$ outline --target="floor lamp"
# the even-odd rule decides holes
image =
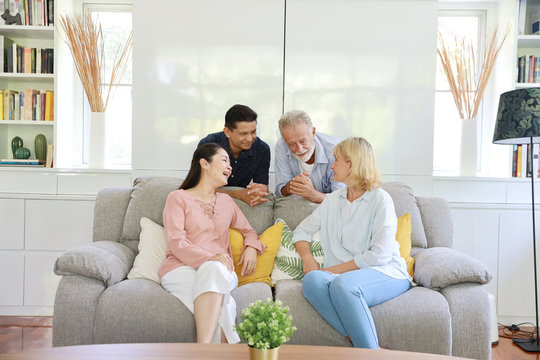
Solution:
[[[535,225],[534,179],[538,175],[533,172],[533,144],[540,144],[540,88],[527,88],[525,89],[519,89],[503,93],[500,97],[498,110],[493,139],[493,143],[498,144],[528,144],[530,148],[529,156],[531,176],[531,195],[533,248],[534,266],[535,299],[536,319],[535,335],[529,340],[517,339],[513,339],[516,344],[524,350],[530,352],[540,352],[540,344],[538,334],[538,299],[537,276],[536,246]]]

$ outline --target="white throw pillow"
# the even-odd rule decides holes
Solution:
[[[292,237],[293,233],[285,221],[277,218],[276,223],[281,222],[284,224],[281,241],[281,244],[274,261],[274,266],[271,275],[272,283],[275,283],[280,280],[294,279],[298,280],[303,278],[303,264],[301,259],[292,242]],[[313,234],[311,245],[311,252],[322,269],[324,261],[324,256],[319,238],[319,231]]]
[[[151,220],[145,217],[141,217],[140,222],[141,229],[139,245],[138,247],[139,252],[134,261],[133,267],[128,275],[128,279],[143,278],[151,280],[159,284],[160,280],[158,272],[165,259],[168,245],[165,229]]]

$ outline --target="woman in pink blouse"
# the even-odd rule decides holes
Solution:
[[[242,212],[229,195],[217,192],[216,189],[227,184],[227,180],[231,173],[231,167],[227,152],[219,144],[210,143],[199,146],[194,152],[189,173],[179,189],[169,194],[163,213],[163,220],[168,240],[168,249],[166,258],[159,272],[162,285],[167,291],[181,300],[194,314],[197,331],[197,342],[204,343],[227,341],[232,344],[241,341],[234,329],[236,314],[236,304],[230,293],[238,284],[229,243],[229,228],[234,228],[241,232],[244,238],[245,247],[239,263],[242,267],[242,275],[249,275],[255,271],[257,254],[262,254],[266,249]]]

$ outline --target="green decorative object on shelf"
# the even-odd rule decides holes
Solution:
[[[12,140],[11,143],[11,147],[13,156],[15,159],[15,153],[17,149],[23,146],[23,140],[19,136],[15,136]]]
[[[17,159],[27,159],[30,157],[31,153],[29,149],[25,147],[20,147],[15,151],[14,158]]]
[[[39,159],[40,161],[45,162],[47,153],[47,142],[46,137],[42,134],[37,134],[35,138],[34,143],[34,147],[36,159]]]

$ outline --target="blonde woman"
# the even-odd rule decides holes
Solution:
[[[376,164],[371,146],[365,139],[356,137],[347,139],[337,144],[334,149],[335,160],[331,167],[334,172],[334,181],[346,183],[347,187],[328,194],[322,204],[295,229],[292,240],[302,259],[304,268],[303,293],[306,298],[329,324],[344,336],[349,337],[355,347],[368,348],[378,348],[377,334],[369,308],[393,298],[408,290],[412,280],[407,271],[405,261],[400,257],[399,246],[395,239],[397,223],[393,202],[389,194],[380,188],[381,176]],[[320,238],[325,258],[325,268],[321,269],[309,251],[312,234],[320,230]]]

